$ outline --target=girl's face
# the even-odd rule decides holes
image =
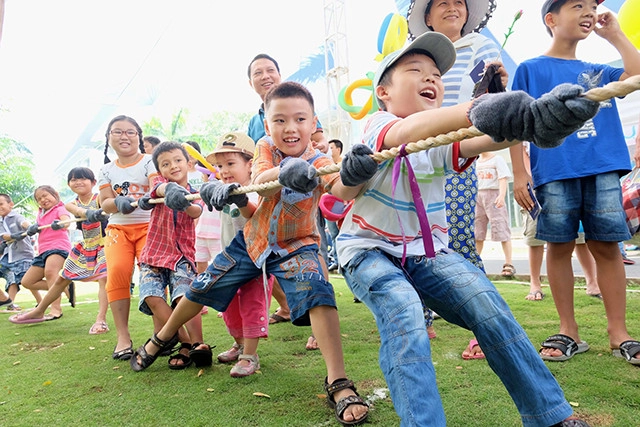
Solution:
[[[91,180],[87,178],[71,178],[68,183],[69,188],[75,193],[79,196],[85,196],[92,193],[93,188],[96,182]]]
[[[126,120],[118,121],[113,123],[109,131],[109,144],[119,157],[134,156],[139,150],[139,137],[137,129],[133,124]]]
[[[52,194],[45,190],[41,189],[36,191],[34,195],[36,201],[40,207],[44,210],[48,210],[58,204],[58,199]]]

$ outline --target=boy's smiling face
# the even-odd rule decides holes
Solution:
[[[175,182],[181,185],[186,185],[188,179],[189,161],[181,150],[177,149],[173,149],[165,152],[160,153],[157,157],[158,169],[159,173],[166,179],[171,182]]]
[[[277,148],[286,156],[294,157],[298,157],[303,154],[311,142],[311,136],[316,129],[317,119],[309,102],[305,99],[301,97],[288,97],[286,98],[276,98],[271,101],[266,113],[265,128],[266,132],[272,139]]]
[[[13,207],[13,203],[8,201],[5,197],[0,196],[0,216],[4,217],[8,215],[11,211]]]
[[[560,37],[564,39],[577,40],[585,39],[595,28],[598,16],[597,9],[598,5],[596,0],[567,0],[560,8],[558,12],[547,15],[546,22],[553,33],[555,37]]]
[[[406,117],[417,112],[439,108],[443,102],[444,88],[440,72],[434,61],[428,55],[410,52],[399,59],[386,73],[390,73],[388,83],[379,85],[376,89],[376,94],[384,103],[388,111],[399,117]]]

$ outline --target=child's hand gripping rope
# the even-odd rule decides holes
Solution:
[[[245,193],[241,194],[233,195],[230,193],[242,186],[236,183],[225,184],[217,180],[213,180],[203,184],[200,190],[200,196],[211,212],[214,208],[219,211],[222,211],[225,205],[234,204],[240,208],[248,206],[248,197]]]

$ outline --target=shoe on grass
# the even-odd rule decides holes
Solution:
[[[219,362],[224,363],[232,362],[237,361],[239,357],[242,353],[244,349],[244,346],[237,344],[239,343],[234,343],[232,347],[228,350],[222,353],[218,354],[217,358]]]
[[[11,306],[13,302],[11,298],[9,298],[3,301],[0,301],[0,308],[5,307]]]
[[[257,354],[255,355],[247,355],[241,354],[238,358],[238,363],[231,369],[230,373],[231,377],[245,377],[253,374],[260,369],[259,359]],[[246,360],[249,361],[249,364],[241,363]]]

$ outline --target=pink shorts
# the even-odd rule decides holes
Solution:
[[[475,217],[475,234],[476,240],[486,241],[487,227],[488,222],[491,228],[491,240],[495,242],[503,242],[511,240],[511,234],[508,211],[506,207],[496,208],[495,201],[499,194],[499,190],[482,190],[478,191],[476,204]]]

